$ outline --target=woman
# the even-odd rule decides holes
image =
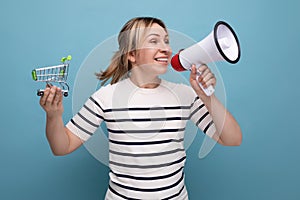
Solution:
[[[102,87],[90,97],[82,108],[65,126],[62,119],[63,109],[61,89],[54,86],[46,88],[44,94],[40,100],[40,104],[46,112],[46,133],[51,149],[55,155],[64,155],[72,152],[89,139],[103,121],[105,121],[109,135],[109,154],[110,182],[106,195],[106,199],[188,199],[188,194],[184,182],[184,167],[186,156],[183,145],[184,132],[187,120],[191,120],[207,135],[211,137],[221,144],[231,146],[241,144],[242,136],[238,123],[214,95],[207,97],[197,83],[201,83],[206,87],[216,84],[216,78],[205,64],[198,69],[193,65],[190,76],[190,86],[168,82],[159,78],[160,75],[165,73],[170,62],[172,51],[169,45],[169,38],[166,26],[161,20],[149,17],[138,17],[130,20],[123,27],[118,36],[119,49],[115,54],[109,67],[103,72],[97,74],[98,78],[104,83],[111,79],[110,84]],[[196,69],[203,74],[196,80]]]

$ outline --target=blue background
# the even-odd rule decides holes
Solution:
[[[232,0],[227,1],[215,0],[205,1],[187,0],[183,1],[159,0],[145,1],[137,0],[119,1],[79,0],[81,1],[61,0],[42,1],[38,0],[19,1],[13,0],[7,1],[1,0],[0,5],[0,34],[1,80],[0,173],[0,199],[7,200],[28,199],[53,199],[62,200],[103,199],[108,185],[108,168],[98,161],[83,147],[71,154],[63,157],[56,157],[52,155],[44,133],[45,121],[44,111],[40,108],[35,91],[38,86],[31,78],[31,70],[41,65],[49,65],[55,63],[64,55],[73,54],[72,66],[68,79],[72,87],[80,65],[93,48],[107,38],[118,33],[122,25],[131,18],[137,16],[152,16],[162,18],[169,28],[179,31],[197,40],[205,37],[215,22],[221,19],[228,21],[238,33],[242,49],[242,58],[236,66],[221,63],[219,68],[225,85],[227,97],[227,106],[239,122],[243,132],[243,144],[238,147],[225,147],[217,145],[209,155],[201,160],[197,156],[203,137],[199,133],[187,153],[188,157],[186,167],[186,182],[191,200],[248,200],[252,199],[293,200],[300,199],[300,163],[299,148],[300,134],[298,124],[300,107],[298,103],[300,98],[298,57],[300,40],[299,33],[300,29],[299,16],[300,2],[290,0],[285,1],[257,0],[248,1]],[[72,116],[72,98],[65,98],[64,104],[65,108],[64,118],[65,122]]]

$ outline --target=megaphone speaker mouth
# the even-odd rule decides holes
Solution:
[[[171,61],[171,65],[173,68],[174,69],[177,71],[181,72],[182,71],[186,71],[187,69],[183,67],[180,61],[179,57],[179,53],[178,53],[172,57]]]
[[[213,33],[214,37],[214,40],[217,48],[222,57],[228,62],[234,64],[238,62],[240,58],[240,46],[237,35],[235,33],[231,26],[227,23],[223,21],[219,21],[215,24]]]

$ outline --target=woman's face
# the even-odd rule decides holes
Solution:
[[[133,67],[137,66],[147,73],[149,73],[157,75],[165,73],[170,62],[172,54],[172,50],[169,44],[169,38],[168,34],[163,27],[155,23],[149,28],[147,28],[146,34],[138,49],[132,53],[129,57]]]

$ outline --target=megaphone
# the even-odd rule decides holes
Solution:
[[[205,38],[199,42],[181,51],[172,57],[171,62],[172,67],[177,71],[182,71],[191,70],[192,65],[195,64],[197,68],[204,64],[219,61],[226,61],[230,63],[234,64],[238,62],[240,58],[240,47],[239,42],[237,36],[231,26],[227,23],[223,21],[218,21],[215,25],[213,31]],[[200,86],[203,90],[207,96],[211,96],[214,92],[214,88],[211,86],[205,88],[199,83]],[[197,71],[197,79],[201,74]]]

